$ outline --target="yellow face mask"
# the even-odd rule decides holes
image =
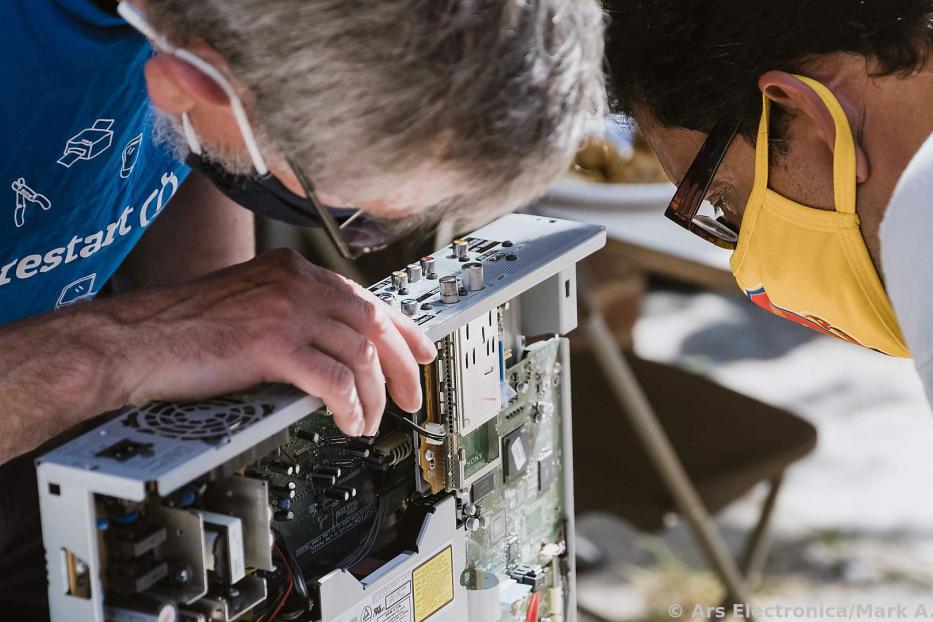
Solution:
[[[818,94],[830,111],[835,122],[834,179],[835,212],[800,205],[769,189],[769,127],[770,101],[765,98],[757,141],[755,184],[744,213],[737,248],[731,259],[731,268],[740,287],[756,304],[773,313],[823,333],[894,356],[910,357],[889,300],[863,240],[856,211],[856,156],[853,136],[843,108],[830,90],[816,80],[796,76]]]

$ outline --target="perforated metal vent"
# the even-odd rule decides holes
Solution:
[[[127,414],[123,420],[123,425],[136,429],[141,433],[162,437],[190,441],[197,441],[214,445],[219,444],[233,435],[272,413],[275,408],[270,405],[249,403],[229,398],[223,398],[194,403],[177,403],[155,402],[134,410]]]

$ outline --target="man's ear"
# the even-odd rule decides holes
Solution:
[[[827,106],[815,91],[790,73],[779,71],[770,71],[759,77],[759,87],[762,93],[774,103],[793,114],[806,116],[818,130],[819,137],[832,154],[835,149],[836,128],[831,114]],[[870,174],[870,166],[866,153],[855,135],[856,175],[858,183],[866,182]],[[854,109],[845,98],[835,93],[848,118],[854,134],[854,121],[856,117]]]
[[[226,106],[229,102],[228,97],[217,83],[192,65],[166,53],[159,53],[146,63],[144,71],[148,92],[154,105],[165,112],[174,115],[179,115],[184,112],[188,112],[198,104],[210,106]]]

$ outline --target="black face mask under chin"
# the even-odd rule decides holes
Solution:
[[[227,197],[246,209],[271,219],[302,227],[323,228],[323,222],[307,199],[295,194],[287,188],[272,174],[257,176],[238,175],[227,172],[219,165],[192,152],[186,159],[186,163],[193,169],[203,174]],[[327,208],[338,222],[349,218],[357,211],[351,208]]]

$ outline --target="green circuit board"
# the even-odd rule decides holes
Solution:
[[[542,545],[564,541],[564,503],[561,432],[560,338],[538,344],[520,363],[506,370],[506,379],[516,394],[490,424],[494,426],[494,438],[498,439],[501,463],[474,483],[472,499],[484,521],[484,528],[469,534],[467,540],[467,559],[469,568],[505,575],[518,566],[538,564]],[[484,447],[490,435],[488,430],[479,429],[464,440],[465,447]],[[485,478],[491,478],[491,489],[487,492]]]

